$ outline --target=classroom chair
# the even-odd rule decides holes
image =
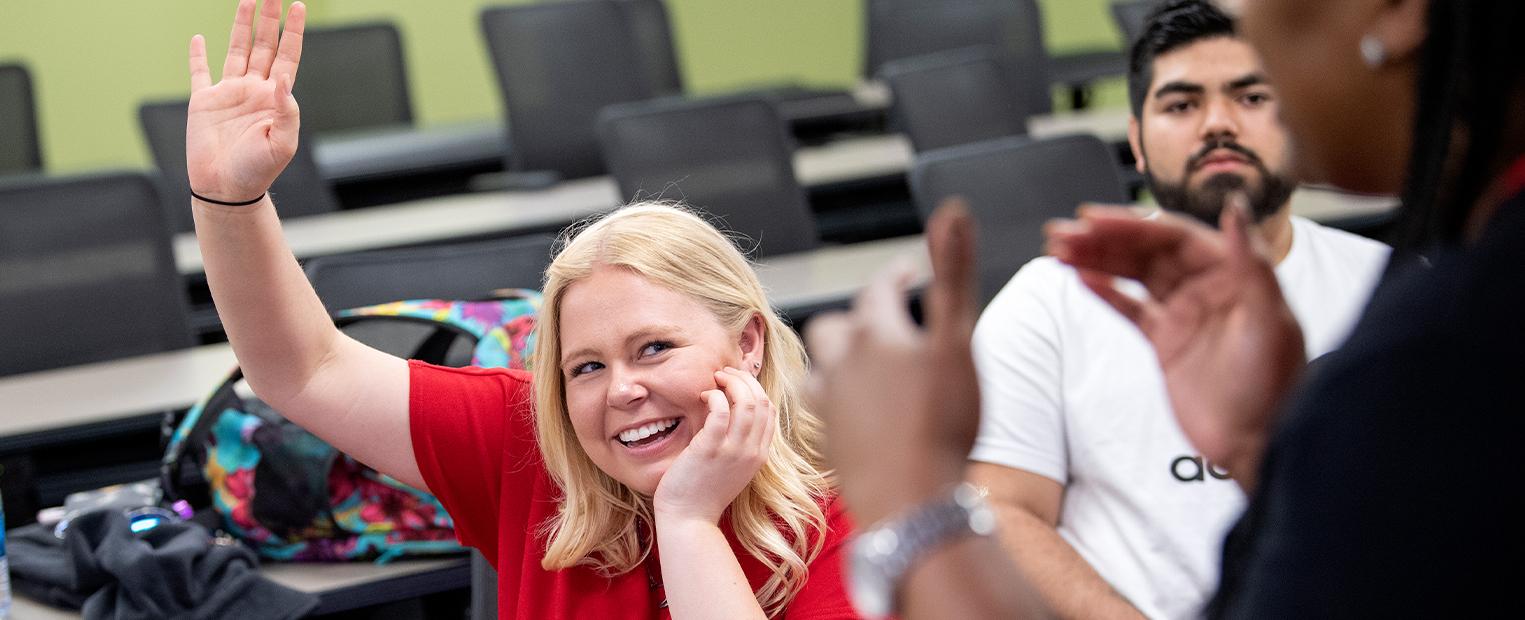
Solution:
[[[38,172],[43,169],[43,163],[37,125],[35,98],[31,78],[27,69],[22,64],[2,64],[0,68],[0,174]]]
[[[305,263],[305,272],[325,307],[331,311],[399,300],[428,298],[469,300],[487,297],[493,290],[509,288],[540,289],[544,272],[550,260],[554,239],[548,235],[529,235],[509,238],[413,248],[395,249],[313,258]]]
[[[615,0],[615,4],[621,10],[637,51],[636,57],[640,67],[642,78],[653,97],[679,95],[685,92],[672,35],[669,16],[664,0]]]
[[[1048,100],[1047,88],[1032,86],[1042,83],[1041,73],[1029,64],[1025,67],[1010,67],[990,47],[976,47],[896,60],[885,64],[880,71],[880,77],[892,91],[892,116],[918,152],[1003,137],[1026,135],[1028,117],[1042,111],[1040,100]],[[1027,78],[1012,79],[1012,71],[1027,71]]]
[[[396,27],[391,23],[375,22],[340,26],[308,28],[304,34],[300,78],[293,85],[293,93],[301,104],[302,126],[307,134],[380,127],[410,126],[414,120],[401,37]]]
[[[1115,22],[1123,36],[1126,45],[1128,50],[1142,33],[1146,20],[1151,12],[1161,4],[1160,0],[1124,0],[1111,2],[1110,8]]]
[[[170,235],[151,179],[142,173],[119,172],[60,178],[18,178],[0,182],[0,303],[5,319],[0,324],[0,376],[122,358],[189,347],[192,343],[186,300],[173,257]]]
[[[173,233],[193,231],[186,157],[187,100],[144,103],[139,109],[140,123],[159,173],[160,191],[167,223]],[[292,160],[270,188],[270,193],[281,216],[285,218],[332,212],[339,209],[338,201],[328,183],[323,180],[313,157],[309,139],[301,139]]]
[[[1035,89],[1046,92],[1049,84],[1070,87],[1074,107],[1084,107],[1087,98],[1085,91],[1090,83],[1101,78],[1126,73],[1126,63],[1121,52],[1109,50],[1075,52],[1050,56],[1045,46],[1041,10],[1036,0],[942,0],[935,2],[920,0],[868,0],[865,15],[866,50],[864,74],[873,77],[886,62],[965,47],[988,46],[998,50],[1004,61],[1040,67],[1044,78],[1034,83]],[[1047,113],[1051,106],[1049,102],[1040,112]]]
[[[611,106],[600,113],[598,132],[605,160],[626,200],[679,200],[717,217],[719,227],[744,235],[749,241],[742,248],[757,257],[814,249],[819,242],[814,216],[804,192],[795,177],[792,164],[792,142],[774,104],[758,97],[722,97],[692,100],[670,98]]]
[[[610,0],[571,0],[485,8],[480,20],[505,106],[510,146],[507,168],[517,172],[549,171],[568,179],[605,174],[595,129],[596,113],[606,105],[647,99],[657,95],[665,85],[653,84],[649,76],[660,63],[644,60],[627,19],[634,5],[621,9],[621,3]]]
[[[944,198],[961,195],[967,202],[979,228],[978,255],[981,305],[989,301],[1023,264],[1044,254],[1043,224],[1054,217],[1071,217],[1081,202],[1129,203],[1113,154],[1104,142],[1088,134],[1037,140],[1021,137],[999,139],[918,154],[910,175],[911,192],[924,221]]]

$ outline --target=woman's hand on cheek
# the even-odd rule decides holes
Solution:
[[[707,404],[708,414],[703,426],[673,462],[659,483],[654,496],[654,509],[659,529],[665,520],[696,520],[715,525],[726,508],[754,477],[765,462],[776,426],[776,410],[755,378],[733,367],[714,373],[719,389],[705,391],[700,396]]]

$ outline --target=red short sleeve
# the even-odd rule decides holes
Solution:
[[[539,460],[533,432],[530,374],[509,369],[449,368],[414,361],[410,361],[409,416],[414,453],[424,482],[454,519],[458,539],[464,545],[478,548],[487,558],[497,558],[499,523],[503,511],[515,508],[502,502],[505,492],[528,499],[528,493],[515,493],[509,488],[530,489],[539,468],[523,466],[527,459]]]
[[[853,530],[853,523],[839,500],[833,497],[825,506],[828,527],[822,551],[808,566],[809,573],[807,582],[790,603],[784,615],[791,620],[800,619],[820,620],[855,619],[860,617],[852,607],[846,587],[844,564],[848,548],[847,544]]]

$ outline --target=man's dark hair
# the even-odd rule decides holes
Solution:
[[[1153,63],[1156,57],[1188,44],[1208,38],[1235,36],[1234,20],[1206,0],[1170,0],[1159,4],[1148,16],[1138,39],[1131,47],[1128,81],[1128,89],[1132,111],[1135,117],[1140,117],[1153,77]]]
[[[1516,0],[1431,0],[1428,10],[1428,35],[1420,51],[1413,140],[1395,242],[1400,250],[1423,251],[1436,245],[1460,243],[1473,208],[1489,184],[1511,163],[1508,159],[1518,153],[1522,136],[1518,106],[1525,94],[1525,63],[1520,62],[1519,39],[1525,28],[1525,4]]]

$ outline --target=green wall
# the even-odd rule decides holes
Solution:
[[[64,172],[98,168],[147,166],[150,160],[137,126],[136,107],[143,100],[187,96],[186,49],[191,34],[204,33],[216,75],[225,46],[234,3],[211,0],[171,0],[127,3],[86,0],[64,2],[0,0],[0,62],[19,60],[30,66],[37,89],[44,157],[50,172]],[[787,81],[824,86],[852,84],[861,66],[862,0],[769,0],[763,3],[728,0],[668,0],[682,67],[690,88],[700,92]],[[475,0],[310,0],[310,23],[330,24],[381,18],[397,22],[405,39],[415,111],[423,124],[492,117],[501,113],[476,18],[481,6],[514,2]],[[1058,51],[1119,46],[1106,0],[1042,0],[1050,49]],[[1113,81],[1097,91],[1100,106],[1124,101],[1120,81]]]

